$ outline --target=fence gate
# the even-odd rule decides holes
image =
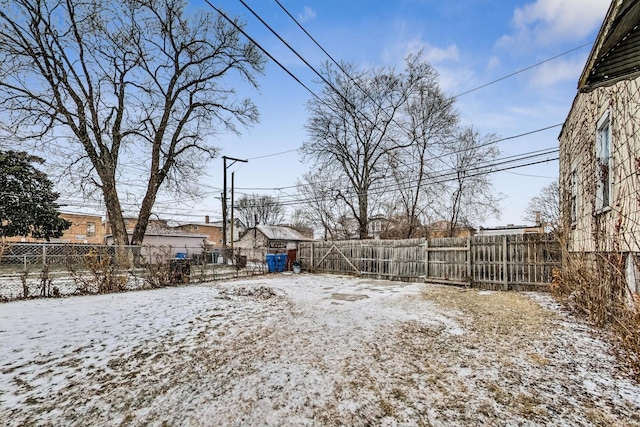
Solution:
[[[332,254],[336,255],[329,259],[329,264],[333,267],[329,267],[332,271],[342,263],[346,263],[352,269],[351,273],[360,274],[360,271],[338,247],[334,243],[330,248],[322,257],[318,262],[313,265],[313,269],[318,269],[328,257]],[[335,265],[338,264],[338,266]],[[327,268],[327,266],[324,267]]]

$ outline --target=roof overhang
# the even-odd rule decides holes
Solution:
[[[612,84],[622,79],[632,78],[640,73],[640,0],[614,0],[611,4],[591,51],[578,83],[578,91],[583,92],[590,91],[597,87]]]

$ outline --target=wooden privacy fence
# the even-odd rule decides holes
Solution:
[[[352,274],[380,279],[429,282],[472,286],[487,289],[516,290],[547,289],[551,282],[553,269],[560,266],[561,258],[559,242],[550,234],[525,234],[523,235],[479,236],[468,238],[451,238],[388,240],[326,241],[304,242],[299,245],[298,259],[304,268],[312,271],[341,274]]]

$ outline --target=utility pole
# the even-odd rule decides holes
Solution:
[[[223,221],[223,247],[225,251],[225,263],[227,258],[226,255],[227,243],[227,214],[228,216],[227,207],[227,168],[231,166],[237,162],[242,162],[246,163],[249,161],[225,156],[222,156],[223,160],[223,190],[222,199]],[[227,160],[231,161],[231,163],[227,165]],[[231,236],[231,237],[233,241],[233,236]]]
[[[230,232],[231,239],[230,246],[230,251],[233,257],[234,243],[234,219],[235,221],[234,214],[234,173],[236,172],[232,172],[231,175],[231,209]]]

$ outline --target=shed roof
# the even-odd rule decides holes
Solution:
[[[270,240],[302,241],[307,241],[312,240],[306,237],[296,230],[292,228],[284,226],[276,226],[258,225],[256,228],[262,233]]]
[[[208,235],[202,234],[193,233],[176,228],[172,227],[167,227],[157,224],[149,224],[145,232],[145,236],[161,236],[172,237],[193,238],[204,239],[208,237]],[[127,229],[127,235],[133,235],[133,229]],[[108,234],[104,237],[111,237],[113,234]]]

